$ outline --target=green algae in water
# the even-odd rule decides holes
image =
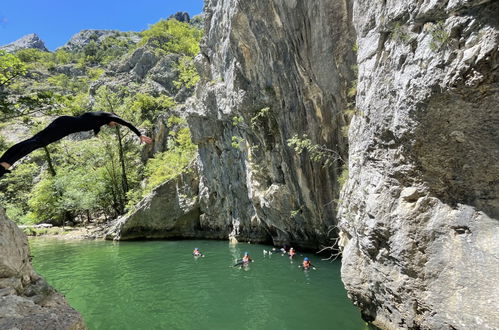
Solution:
[[[226,242],[214,241],[150,241],[138,242],[70,241],[35,239],[30,241],[35,269],[53,286],[65,295],[70,304],[82,314],[89,329],[306,329],[367,329],[358,312],[348,299],[340,279],[340,263],[324,261],[312,254],[298,254],[293,261],[278,254],[264,257],[263,252],[269,246],[244,244],[230,245]],[[247,268],[233,268],[234,261],[242,256],[247,250],[255,261]],[[298,267],[306,255],[319,270],[305,272]],[[191,254],[194,247],[198,247],[207,257],[195,259]]]

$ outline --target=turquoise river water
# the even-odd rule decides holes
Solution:
[[[268,246],[242,243],[234,245],[219,241],[149,241],[127,242],[89,241],[71,241],[38,238],[29,240],[35,268],[54,287],[65,295],[70,304],[82,314],[89,329],[118,330],[131,329],[296,329],[364,330],[369,328],[360,318],[360,314],[348,299],[340,279],[340,262],[323,261],[314,254],[297,254],[294,261],[279,254],[264,257],[263,250],[269,250]],[[248,268],[232,268],[234,261],[242,256],[245,251],[249,252],[254,260]],[[298,267],[305,256],[309,257],[318,270],[303,271]],[[206,257],[196,259],[190,254],[195,247],[200,248]]]

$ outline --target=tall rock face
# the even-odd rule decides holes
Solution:
[[[34,34],[29,34],[24,36],[17,40],[7,45],[0,47],[0,50],[3,50],[7,52],[15,52],[19,50],[26,49],[37,49],[49,52],[44,43],[39,37],[38,35],[33,33]]]
[[[327,241],[327,228],[335,223],[335,200],[338,196],[337,178],[342,164],[336,161],[327,167],[312,161],[306,153],[297,154],[287,143],[295,135],[303,139],[305,135],[314,144],[336,150],[340,154],[346,154],[346,142],[339,129],[346,123],[342,112],[346,107],[346,89],[353,77],[351,66],[354,62],[352,47],[354,38],[351,23],[351,10],[347,1],[277,1],[218,1],[210,0],[205,3],[205,37],[198,65],[202,80],[196,91],[196,102],[191,105],[188,119],[194,141],[199,147],[201,181],[199,194],[201,211],[200,225],[243,240],[316,248]]]
[[[61,330],[69,329],[74,330],[87,329],[79,313],[70,307],[63,297],[47,284],[44,279],[35,273],[30,262],[29,250],[27,238],[17,226],[5,216],[4,210],[0,207],[0,329],[52,329]]]
[[[349,179],[342,193],[340,211],[343,252],[342,278],[351,298],[361,309],[365,318],[384,328],[437,329],[499,329],[499,285],[499,116],[498,71],[499,5],[497,1],[478,0],[424,1],[412,2],[355,0],[353,18],[358,38],[358,79],[357,112],[350,126]]]

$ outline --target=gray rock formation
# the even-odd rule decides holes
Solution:
[[[124,240],[142,238],[221,238],[217,232],[212,233],[202,230],[199,221],[199,205],[198,192],[199,182],[198,178],[197,167],[193,164],[185,172],[174,179],[167,181],[155,188],[153,192],[138,204],[135,211],[129,215],[116,220],[110,227],[106,234],[106,239]]]
[[[44,279],[35,273],[30,262],[29,249],[27,239],[20,229],[5,216],[4,210],[0,207],[0,325],[1,329],[11,330],[20,329],[26,330],[31,329],[69,329],[73,330],[86,329],[80,314],[70,307],[63,297],[47,284]]]
[[[118,39],[125,39],[130,41],[136,43],[140,41],[140,36],[139,32],[123,32],[116,30],[97,30],[90,29],[86,30],[83,30],[79,32],[72,36],[68,42],[60,48],[70,51],[76,51],[83,48],[87,45],[92,41],[98,42],[102,42],[105,38],[110,37],[114,37]]]
[[[44,43],[38,36],[39,35],[32,33],[34,34],[29,34],[24,36],[17,40],[7,45],[1,46],[0,50],[3,50],[7,52],[13,52],[24,49],[37,49],[49,52]]]
[[[205,19],[205,15],[206,14],[202,13],[191,18],[189,24],[197,28],[202,29],[204,28]]]
[[[181,94],[179,90],[174,86],[173,81],[177,80],[179,73],[177,66],[180,55],[176,54],[170,54],[163,56],[156,55],[153,50],[146,47],[140,47],[130,54],[125,56],[121,59],[112,63],[106,73],[90,87],[92,95],[101,85],[106,85],[113,89],[120,86],[124,86],[129,87],[134,86],[136,92],[146,93],[157,96],[162,94],[170,96],[177,99],[177,95]],[[177,101],[182,102],[189,96],[193,94],[191,89],[187,96],[180,97]]]
[[[357,102],[357,113],[350,126],[349,180],[341,196],[340,212],[343,250],[342,277],[350,297],[361,309],[365,318],[386,329],[499,329],[499,323],[499,218],[499,112],[498,75],[499,5],[497,1],[469,0],[404,2],[356,0],[354,7],[354,20],[358,36],[358,58],[359,72]]]
[[[186,12],[178,12],[167,18],[170,19],[175,19],[179,21],[179,22],[183,22],[188,23],[190,22],[190,17],[188,13]]]
[[[345,123],[342,112],[346,107],[346,93],[348,82],[354,78],[350,68],[354,62],[352,29],[349,20],[351,10],[345,1],[211,1],[205,2],[206,19],[204,44],[197,63],[203,79],[196,91],[197,102],[192,103],[188,119],[194,142],[198,145],[201,165],[200,203],[201,207],[201,227],[223,229],[225,237],[232,235],[239,239],[314,248],[327,241],[327,228],[335,223],[335,200],[338,196],[338,180],[341,164],[337,162],[326,168],[310,159],[306,154],[298,154],[288,146],[288,139],[306,134],[313,142],[346,154],[346,143],[339,130]]]

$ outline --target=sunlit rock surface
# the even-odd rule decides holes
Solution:
[[[9,44],[2,46],[0,46],[0,50],[3,50],[7,52],[15,52],[19,50],[26,49],[37,49],[43,51],[48,51],[44,43],[37,34],[32,33],[24,36],[17,40]]]
[[[341,133],[341,127],[346,124],[342,111],[346,109],[347,89],[354,76],[351,68],[354,63],[354,38],[350,20],[351,9],[346,1],[235,1],[206,1],[205,8],[206,15],[205,36],[197,61],[202,80],[196,91],[196,99],[187,107],[193,140],[199,147],[200,165],[200,184],[199,193],[202,227],[220,227],[229,236],[242,240],[315,248],[328,243],[327,230],[336,221],[335,208],[339,190],[337,181],[342,165],[338,160],[325,168],[321,162],[313,162],[306,153],[298,154],[288,145],[288,140],[294,136],[307,136],[314,143],[334,150],[341,155],[346,154],[346,140]]]
[[[23,232],[11,221],[5,215],[4,211],[0,206],[0,329],[20,329],[24,330],[37,329],[69,329],[74,330],[87,329],[80,314],[68,305],[64,298],[45,282],[45,280],[35,273],[30,262],[29,248],[27,239]]]
[[[116,220],[110,227],[105,235],[107,239],[122,240],[150,238],[222,238],[216,230],[213,237],[210,236],[210,232],[201,228],[199,220],[199,208],[198,191],[199,181],[195,163],[193,163],[184,173],[173,179],[169,180],[158,186],[146,197],[137,205],[135,210],[130,214]]]
[[[353,20],[358,34],[358,67],[357,115],[353,119],[349,132],[350,152],[349,180],[341,196],[340,219],[344,246],[342,276],[350,297],[361,309],[365,318],[384,328],[437,329],[499,329],[499,285],[499,150],[498,37],[499,2],[495,1],[428,1],[410,2],[357,0],[355,4]]]

